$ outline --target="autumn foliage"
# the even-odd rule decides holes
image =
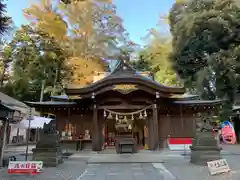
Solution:
[[[30,7],[24,10],[25,17],[30,21],[35,28],[41,31],[46,32],[49,36],[54,38],[58,42],[60,46],[68,55],[65,63],[69,67],[68,77],[69,83],[84,85],[91,83],[95,72],[104,71],[105,66],[105,62],[104,60],[111,56],[112,51],[116,51],[119,42],[125,43],[127,36],[123,27],[121,18],[116,15],[115,7],[111,0],[76,1],[72,1],[69,3],[63,3],[61,0],[54,5],[53,0],[42,0],[39,2],[33,2]]]
[[[97,73],[95,72],[99,72],[99,70],[104,69],[104,63],[99,59],[91,59],[87,60],[76,57],[71,57],[67,62],[67,66],[69,69],[69,71],[71,74],[69,81],[70,84],[75,84],[82,85],[91,84],[93,81],[93,75]]]

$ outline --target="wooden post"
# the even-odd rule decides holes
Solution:
[[[154,145],[153,143],[154,147],[152,148],[157,149],[159,148],[159,137],[158,133],[159,135],[158,131],[159,127],[158,126],[158,115],[157,104],[153,104],[153,121],[154,127],[153,125],[154,129]]]
[[[154,127],[153,116],[149,116],[151,117],[148,117],[148,126],[147,124],[148,128],[148,148],[151,150],[155,149],[154,148],[155,140],[154,131]]]
[[[3,165],[3,161],[4,153],[6,142],[7,132],[7,128],[9,124],[9,121],[7,117],[6,119],[2,121],[2,126],[1,130],[2,128],[1,134],[0,149],[0,167],[4,166]]]
[[[100,135],[99,131],[100,127],[99,129],[98,113],[98,108],[96,104],[97,103],[94,103],[93,108],[93,125],[92,140],[92,150],[95,151],[101,151],[101,146]]]
[[[183,112],[182,113],[183,109],[181,103],[180,106],[180,110],[181,124],[181,131],[185,130],[184,129],[184,125]]]
[[[37,136],[38,128],[36,128],[35,130],[34,139],[35,144],[37,141]]]
[[[19,143],[19,128],[17,128],[17,132],[16,137],[17,135],[17,139],[16,143]]]

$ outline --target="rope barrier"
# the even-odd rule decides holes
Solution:
[[[151,107],[153,105],[150,105],[146,107],[140,110],[139,110],[132,112],[125,113],[117,112],[107,109],[104,109],[105,111],[109,113],[114,114],[125,116],[139,114]]]

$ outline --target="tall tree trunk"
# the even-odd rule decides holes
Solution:
[[[3,88],[4,78],[6,70],[5,66],[4,68],[3,66],[3,71],[1,75],[0,82],[0,89],[2,89]]]
[[[43,100],[44,93],[45,85],[45,80],[42,80],[41,91],[40,98],[40,102],[44,101]]]
[[[40,101],[41,103],[43,100],[44,92],[45,88],[46,80],[44,80],[46,79],[42,80],[41,88]],[[44,70],[44,74],[45,76],[46,71],[45,67]],[[46,77],[45,77],[43,78],[48,78]]]
[[[54,81],[53,88],[51,94],[51,96],[54,96],[56,92],[56,89],[58,77],[59,72],[58,74],[59,70],[60,69],[56,69]]]

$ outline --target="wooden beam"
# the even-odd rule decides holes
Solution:
[[[153,102],[152,100],[144,98],[134,98],[134,97],[130,99],[126,98],[109,98],[103,99],[98,103],[101,104],[102,104],[110,102],[122,102],[128,104],[139,103],[137,102],[141,103],[144,102],[150,104],[154,103]]]
[[[99,106],[98,109],[111,109],[109,110],[114,109],[124,110],[131,109],[140,109],[138,110],[146,108],[147,105],[107,105],[105,106]]]

